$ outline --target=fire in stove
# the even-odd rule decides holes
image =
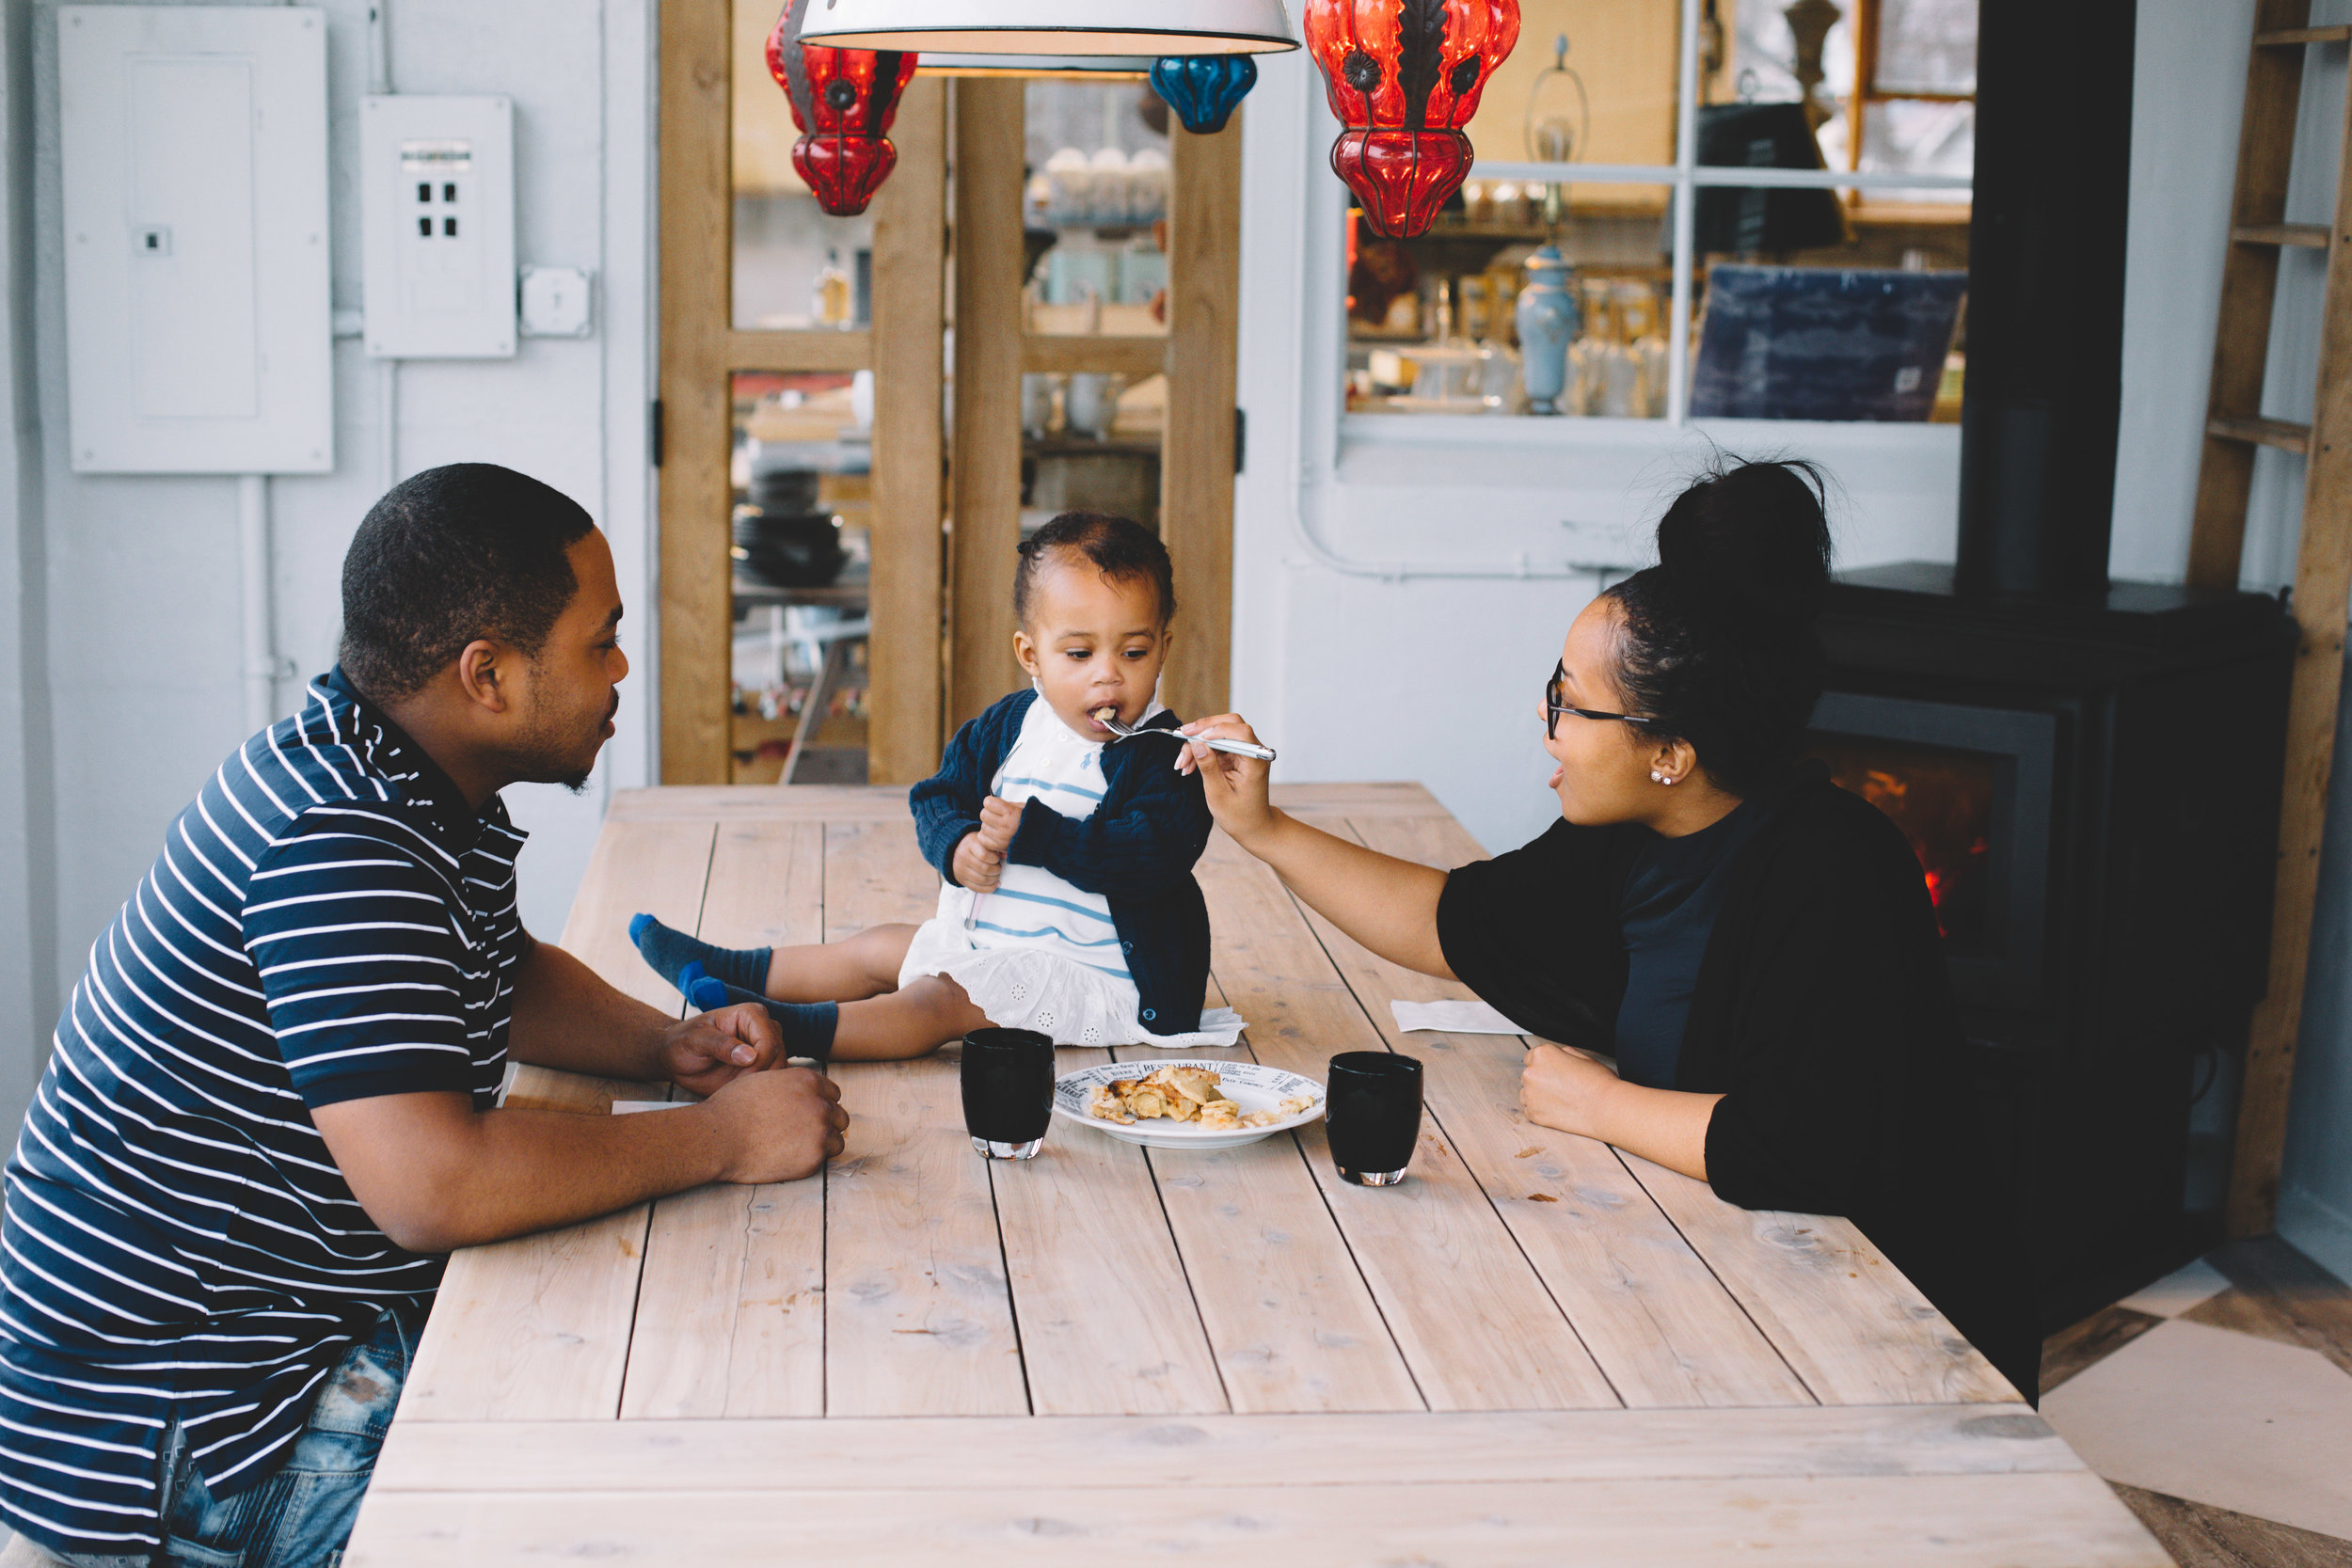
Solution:
[[[1872,802],[1899,828],[1918,858],[1943,936],[1955,949],[1983,951],[1988,937],[1992,823],[1995,784],[1994,759],[1979,754],[1865,737],[1816,734],[1808,746],[1809,753],[1828,764],[1835,783]]]

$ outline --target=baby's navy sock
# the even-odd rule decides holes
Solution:
[[[703,973],[729,986],[756,994],[763,991],[773,948],[728,949],[707,943],[669,927],[648,913],[639,913],[629,921],[628,935],[649,965],[683,992],[686,987],[681,975],[688,963],[699,963]]]
[[[738,1004],[754,1003],[763,1006],[779,1025],[787,1055],[828,1061],[838,1022],[839,1004],[831,1002],[800,1004],[777,1001],[723,981],[705,973],[699,964],[690,960],[680,971],[679,987],[694,1008],[705,1012]]]

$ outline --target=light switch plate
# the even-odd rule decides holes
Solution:
[[[63,6],[56,10],[71,464],[75,471],[126,473],[281,473],[331,471],[334,461],[325,13],[311,7]]]
[[[361,133],[365,323],[363,340],[368,356],[382,358],[511,357],[516,351],[512,103],[505,96],[375,95],[362,100]]]
[[[519,291],[521,327],[524,336],[584,338],[593,335],[593,272],[574,267],[525,266],[521,271]]]

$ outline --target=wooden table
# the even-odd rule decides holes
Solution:
[[[1219,835],[1199,869],[1216,924],[1212,993],[1243,1013],[1257,1059],[1318,1076],[1336,1051],[1390,1048],[1425,1063],[1428,1118],[1407,1182],[1377,1191],[1337,1181],[1319,1126],[1222,1153],[1157,1153],[1058,1125],[1038,1160],[1015,1165],[976,1159],[961,1123],[955,1056],[834,1069],[853,1120],[847,1152],[818,1180],[762,1188],[715,1187],[453,1259],[349,1552],[352,1565],[516,1563],[567,1557],[719,1565],[777,1562],[1104,1565],[1128,1557],[1283,1564],[1719,1563],[2163,1565],[2162,1550],[2001,1377],[1842,1219],[1735,1210],[1696,1181],[1520,1118],[1518,1039],[1397,1033],[1388,1003],[1465,994],[1378,960],[1297,905],[1269,872]],[[636,910],[730,944],[831,938],[930,912],[938,881],[917,853],[901,790],[809,787],[644,790],[616,797],[564,942],[631,994],[676,1006],[625,940]],[[1394,854],[1445,865],[1481,851],[1418,785],[1289,785],[1277,798],[1311,820]],[[650,1090],[524,1069],[512,1098],[593,1110]],[[1111,1053],[1068,1051],[1065,1071]]]

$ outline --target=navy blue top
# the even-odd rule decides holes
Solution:
[[[1820,762],[1806,762],[1742,805],[1758,817],[1743,848],[1727,855],[1711,937],[1683,1023],[1671,1088],[1718,1096],[1704,1139],[1707,1180],[1718,1197],[1742,1208],[1845,1215],[2030,1399],[2037,1386],[2041,1340],[2018,1243],[2023,1220],[1963,1092],[1966,1069],[1933,911],[1917,860],[1900,832],[1869,802],[1834,785]],[[1450,872],[1436,918],[1444,956],[1454,974],[1529,1034],[1606,1052],[1631,990],[1623,923],[1628,878],[1654,836],[1637,825],[1580,826],[1561,819],[1533,844]]]
[[[1139,1017],[1149,1032],[1162,1036],[1198,1030],[1209,969],[1210,929],[1204,897],[1192,875],[1213,826],[1199,776],[1173,769],[1178,742],[1138,737],[1104,747],[1101,754],[1106,794],[1093,813],[1081,820],[1064,816],[1040,797],[1027,800],[1007,855],[1009,863],[1043,866],[1076,887],[1104,896],[1139,998]],[[1015,742],[1037,692],[1024,689],[1005,698],[960,728],[948,746],[939,773],[913,787],[910,800],[923,856],[952,884],[954,849],[965,834],[978,830],[980,802]],[[1166,711],[1145,720],[1141,728],[1172,729],[1183,721]]]
[[[1655,1088],[1674,1088],[1684,1033],[1702,962],[1726,885],[1725,869],[1764,815],[1745,800],[1725,816],[1704,830],[1675,839],[1648,832],[1634,860],[1621,896],[1620,921],[1629,964],[1628,983],[1615,1022],[1618,1071],[1626,1081]]]

